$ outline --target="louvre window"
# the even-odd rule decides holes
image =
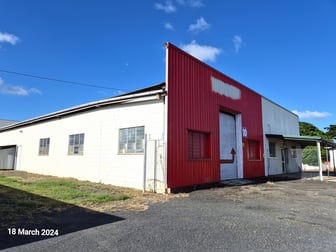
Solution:
[[[210,135],[209,133],[194,131],[189,131],[188,134],[188,155],[189,159],[205,159],[210,158]]]
[[[248,159],[251,160],[260,160],[260,146],[259,141],[251,140],[249,140],[248,143]]]
[[[50,138],[41,138],[39,142],[39,155],[49,155],[49,148],[50,142]]]
[[[74,134],[69,136],[69,140],[68,153],[70,155],[83,155],[84,147],[84,133],[80,133],[82,134]]]
[[[141,127],[124,128],[119,130],[119,153],[121,154],[144,153],[144,145],[145,133],[144,126],[139,126]]]

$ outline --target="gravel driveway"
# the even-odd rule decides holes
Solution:
[[[10,251],[336,251],[336,182],[321,182],[310,179],[288,181],[231,187],[226,187],[195,191],[189,194],[189,197],[176,198],[163,203],[158,203],[152,206],[148,210],[139,212],[119,212],[114,215],[122,220],[70,233],[56,237],[9,248]]]

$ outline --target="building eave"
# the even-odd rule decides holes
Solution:
[[[334,143],[331,141],[323,138],[319,136],[308,136],[294,135],[290,135],[272,134],[266,134],[267,139],[268,138],[272,138],[286,140],[296,142],[302,145],[303,146],[311,145],[315,145],[317,143],[315,142],[319,142],[324,146],[329,147],[336,148],[336,143]]]
[[[16,123],[0,128],[0,133],[6,131],[15,129],[50,120],[60,118],[82,112],[99,108],[113,105],[118,104],[140,102],[142,101],[160,99],[166,93],[165,88],[165,83],[161,83],[157,85],[127,93],[122,95],[116,96],[110,98],[88,103],[58,111],[30,119]]]

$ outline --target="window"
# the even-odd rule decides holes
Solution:
[[[144,131],[144,126],[139,126],[141,127],[124,128],[119,130],[119,152],[120,154],[133,153],[144,153],[144,135],[145,129]]]
[[[193,131],[188,131],[188,155],[189,159],[205,159],[210,158],[210,134],[208,133]]]
[[[291,149],[291,157],[293,158],[297,158],[297,153],[296,146],[292,146]]]
[[[269,157],[276,157],[276,143],[274,142],[269,142]]]
[[[41,138],[39,142],[39,155],[49,155],[49,148],[50,142],[50,138]]]
[[[69,135],[69,142],[68,151],[68,155],[83,155],[84,143],[84,133],[80,134],[77,134]]]
[[[251,160],[260,160],[260,152],[259,141],[251,140],[249,140],[248,143],[248,159]]]

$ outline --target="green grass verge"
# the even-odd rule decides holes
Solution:
[[[80,181],[69,179],[52,178],[48,177],[44,179],[36,181],[26,180],[20,177],[6,177],[0,175],[0,184],[8,187],[24,191],[29,193],[47,197],[51,199],[77,205],[85,205],[96,204],[119,200],[124,200],[130,197],[127,195],[110,190],[108,186],[100,184]]]
[[[124,200],[132,197],[110,186],[97,183],[84,182],[73,179],[64,179],[48,176],[40,176],[37,180],[34,176],[25,178],[14,176],[4,176],[0,175],[0,228],[7,228],[23,221],[26,223],[35,223],[40,220],[37,216],[45,216],[53,212],[60,212],[73,207],[78,206],[82,207],[96,205],[113,201]]]

